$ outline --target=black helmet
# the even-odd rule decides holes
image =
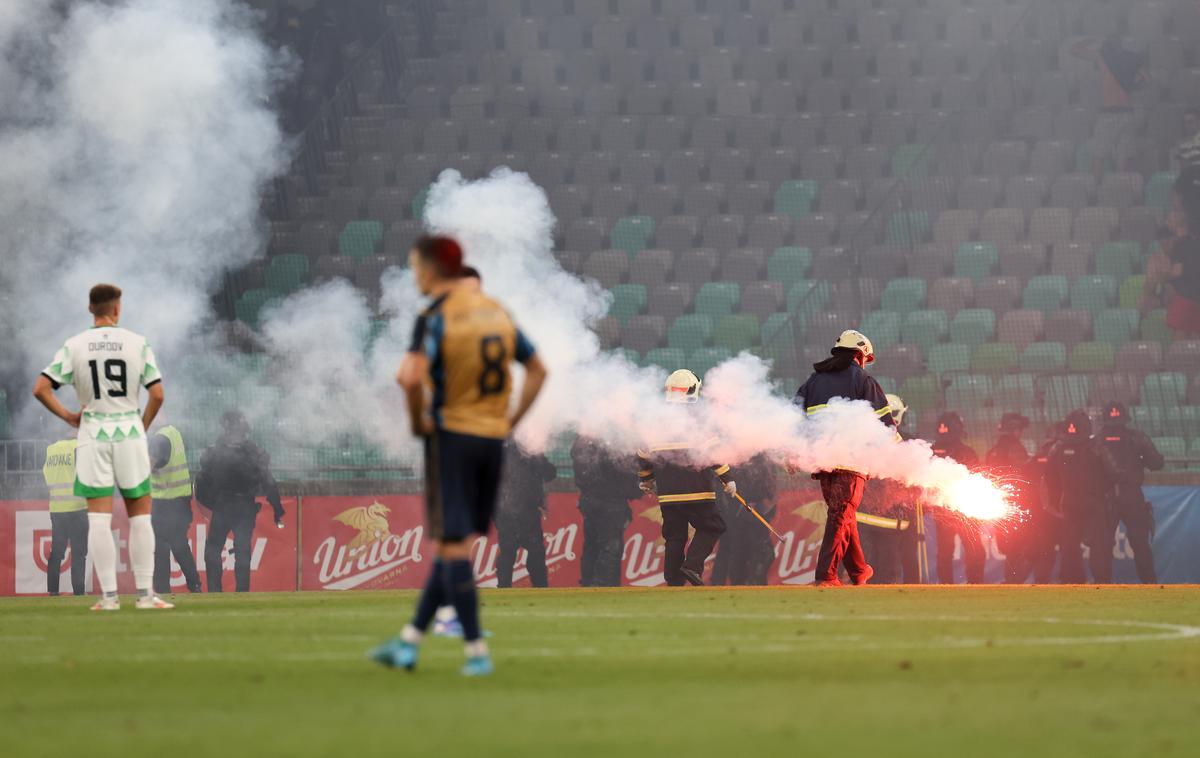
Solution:
[[[1106,423],[1123,425],[1127,423],[1128,417],[1128,411],[1125,405],[1119,402],[1114,401],[1105,406],[1104,417]]]
[[[965,434],[965,425],[960,414],[953,411],[949,411],[939,416],[938,421],[937,433],[942,436],[961,437]]]
[[[1085,410],[1078,409],[1068,414],[1065,420],[1066,428],[1066,435],[1069,437],[1090,437],[1092,433],[1092,423],[1090,417]]]
[[[999,424],[999,432],[1006,433],[1019,434],[1029,427],[1030,423],[1029,418],[1019,413],[1011,412],[1003,414]]]

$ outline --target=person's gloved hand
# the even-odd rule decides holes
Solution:
[[[735,481],[730,481],[724,485],[724,490],[726,494],[732,497],[737,495],[737,486]]]
[[[654,495],[656,494],[656,483],[652,480],[639,482],[639,486],[643,493]]]
[[[282,518],[276,518],[274,522],[277,529],[281,529],[285,528],[283,523]]]

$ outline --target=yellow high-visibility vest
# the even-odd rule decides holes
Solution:
[[[43,471],[44,479],[49,491],[49,511],[54,512],[70,512],[84,510],[88,507],[85,499],[74,495],[76,448],[78,442],[74,439],[56,442],[47,447]]]
[[[165,466],[151,474],[152,499],[159,500],[187,498],[192,497],[192,486],[183,439],[178,430],[173,426],[168,425],[157,432],[167,438],[171,445],[171,455]]]

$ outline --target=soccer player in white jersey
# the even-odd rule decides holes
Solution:
[[[50,412],[78,430],[74,494],[88,499],[89,547],[103,595],[91,610],[118,610],[116,551],[111,529],[114,485],[124,499],[130,523],[129,553],[138,595],[137,609],[168,609],[174,606],[153,594],[152,584],[155,541],[151,521],[151,467],[145,434],[163,403],[163,388],[155,357],[145,338],[118,326],[121,313],[121,290],[114,285],[100,284],[91,289],[89,310],[94,316],[94,327],[69,339],[38,378],[32,393]],[[68,411],[53,393],[62,385],[74,385],[82,411]],[[139,393],[145,387],[149,396],[144,411],[139,409]]]

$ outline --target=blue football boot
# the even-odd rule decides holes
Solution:
[[[397,636],[368,651],[368,658],[388,668],[402,668],[411,672],[417,664],[419,648],[416,644],[405,642]]]

